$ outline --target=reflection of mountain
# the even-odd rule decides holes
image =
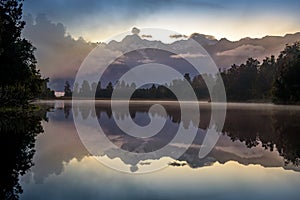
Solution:
[[[41,124],[41,120],[45,118],[46,114],[46,110],[34,111],[4,111],[6,110],[0,112],[0,148],[2,155],[2,161],[0,185],[0,199],[18,199],[21,192],[22,194],[22,189],[19,183],[19,176],[25,174],[30,168],[33,164],[32,159],[35,152],[34,148],[35,146],[35,139],[37,135],[43,131]]]
[[[200,124],[194,126],[200,127],[197,135],[193,143],[189,148],[178,160],[183,162],[194,168],[210,165],[216,161],[223,163],[233,160],[245,165],[252,164],[258,164],[267,167],[282,167],[289,169],[300,170],[294,164],[298,164],[300,155],[299,152],[299,139],[297,134],[300,130],[300,126],[297,121],[300,116],[300,112],[298,107],[289,108],[269,105],[257,105],[229,104],[223,132],[217,144],[211,152],[203,159],[199,159],[198,155],[210,118],[210,108],[209,104],[203,103],[200,104],[201,117]],[[173,137],[178,128],[179,123],[190,123],[189,121],[183,122],[181,119],[178,104],[169,102],[163,103],[166,109],[167,117],[166,125],[160,133],[150,138],[134,138],[122,132],[116,125],[112,117],[112,112],[108,101],[101,101],[96,104],[94,113],[91,106],[87,103],[79,103],[72,109],[66,101],[62,108],[48,114],[50,122],[44,125],[46,133],[40,136],[36,144],[38,151],[34,159],[35,165],[32,169],[33,174],[36,181],[41,181],[50,174],[54,173],[58,174],[62,172],[63,168],[63,162],[68,162],[74,158],[80,160],[85,156],[89,154],[82,144],[77,134],[72,121],[72,111],[75,116],[87,120],[97,117],[99,122],[105,131],[106,136],[117,146],[127,151],[138,152],[150,152],[161,147],[169,142]],[[145,125],[149,123],[148,111],[152,103],[140,103],[130,104],[130,114],[123,113],[121,108],[117,113],[113,113],[120,119],[124,119],[131,116],[136,123],[140,125]],[[118,157],[126,164],[130,164],[136,170],[138,164],[141,165],[145,162],[152,162],[146,160],[159,159],[163,156],[167,156],[172,158],[172,155],[156,155],[156,157],[145,157],[141,156],[132,160],[127,157],[123,157],[114,149],[108,149],[104,153],[111,159]],[[181,147],[179,144],[172,147],[175,152]],[[161,113],[155,113],[157,116]]]
[[[207,156],[212,156],[218,161],[222,163],[232,160],[236,160],[244,164],[260,164],[264,166],[282,166],[286,163],[298,164],[300,155],[298,142],[299,140],[297,133],[300,129],[300,125],[297,121],[300,116],[300,112],[274,106],[270,106],[258,105],[258,108],[252,105],[249,106],[240,104],[240,105],[228,105],[227,115],[223,131],[225,135],[221,137],[217,145],[212,152]],[[115,136],[111,138],[122,148],[128,151],[132,151],[139,149],[138,151],[148,152],[148,150],[170,141],[173,136],[170,132],[175,133],[177,130],[172,123],[167,125],[169,131],[162,130],[162,133],[158,133],[156,138],[152,140],[135,139],[123,133],[116,126],[109,116],[105,117],[100,118],[100,124],[106,128],[108,137]],[[198,159],[198,154],[201,143],[203,139],[203,134],[199,132],[192,146],[182,157],[192,166],[202,166],[206,163],[200,164],[203,160]],[[136,118],[141,118],[147,119],[147,112],[151,104],[142,105],[141,103],[136,105],[131,105],[130,115]],[[165,103],[166,112],[171,122],[189,124],[189,121],[182,122],[180,119],[180,113],[176,104],[172,106]],[[201,118],[200,123],[198,127],[204,130],[207,129],[210,117],[210,109],[209,104],[200,104]],[[107,112],[111,109],[107,106],[96,105],[96,113]],[[127,117],[124,112],[116,114],[121,118]],[[285,158],[279,158],[279,155]],[[144,115],[140,115],[141,111]],[[140,121],[136,119],[136,122]],[[101,123],[102,119],[104,123]]]

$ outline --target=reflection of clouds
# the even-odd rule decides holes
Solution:
[[[146,58],[142,60],[138,60],[138,62],[143,64],[152,63],[156,62],[156,60],[148,58]]]
[[[68,122],[54,121],[50,118],[49,123],[43,122],[43,126],[45,133],[38,136],[35,148],[39,150],[35,153],[34,160],[35,165],[31,168],[31,172],[33,175],[33,179],[38,183],[43,182],[45,178],[52,174],[60,174],[63,170],[63,162],[68,162],[75,157],[77,160],[81,160],[85,155],[88,155],[88,153],[82,144],[77,134],[74,126],[72,122]]]
[[[189,166],[195,168],[210,165],[215,162],[226,163],[233,160],[244,165],[255,164],[261,165],[265,167],[282,167],[285,169],[291,169],[299,171],[299,167],[296,167],[291,164],[285,165],[283,157],[280,156],[276,148],[272,151],[262,146],[260,140],[258,146],[249,148],[247,141],[260,139],[265,143],[272,141],[278,144],[277,137],[273,131],[272,124],[272,120],[279,124],[284,121],[287,127],[292,127],[290,123],[294,124],[299,119],[297,114],[299,109],[295,107],[288,107],[284,111],[285,107],[278,107],[262,105],[256,105],[258,109],[252,103],[249,108],[241,105],[230,105],[227,114],[227,119],[224,127],[227,132],[221,135],[217,144],[210,154],[204,159],[199,159],[198,154],[206,131],[200,129],[191,147],[178,159],[188,163]],[[47,114],[50,122],[43,122],[45,133],[38,136],[36,144],[36,153],[33,160],[35,164],[32,168],[33,179],[37,182],[43,182],[45,178],[52,174],[59,174],[63,172],[63,162],[67,163],[74,158],[80,160],[88,154],[79,139],[72,121],[64,118],[64,114],[57,115],[64,110],[55,110]],[[176,108],[177,104],[173,103],[173,110],[170,102],[166,107],[168,122],[165,132],[160,137],[149,139],[145,139],[133,140],[127,136],[117,131],[113,125],[110,112],[109,101],[105,102],[97,103],[95,108],[98,120],[106,124],[105,132],[110,140],[118,147],[134,151],[141,152],[150,151],[157,148],[169,139],[172,135],[167,133],[173,133],[180,122],[180,117],[175,123],[172,119],[172,115],[178,115]],[[119,158],[121,163],[131,165],[138,165],[144,162],[150,162],[151,157],[138,157],[132,160],[127,160],[116,153],[115,149],[107,149],[101,155],[105,155],[111,159]],[[143,120],[148,114],[149,105],[142,103],[138,103],[131,108],[136,114],[136,120]],[[82,117],[81,111],[92,109],[84,106],[81,108],[74,108],[68,112],[79,111],[78,117]],[[201,117],[210,119],[210,111],[200,108]],[[184,147],[185,143],[173,143],[172,147],[174,151]],[[151,159],[160,159],[164,156],[172,157],[172,153],[168,155],[154,155]],[[293,114],[295,120],[286,121],[290,114]],[[86,120],[95,117],[89,114]],[[69,106],[67,101],[65,101],[64,108]],[[200,126],[208,126],[200,122]],[[91,130],[96,127],[89,126]],[[293,149],[287,149],[293,153]],[[85,136],[89,137],[88,132]],[[259,133],[259,138],[256,134]],[[60,101],[59,105],[62,105]]]
[[[234,160],[244,164],[254,163],[266,166],[284,166],[284,159],[280,156],[276,150],[274,152],[264,149],[258,139],[257,133],[260,133],[259,137],[265,142],[274,139],[274,135],[268,133],[273,133],[272,124],[269,120],[273,112],[271,107],[266,107],[265,110],[257,110],[254,105],[245,106],[232,104],[227,112],[227,118],[224,128],[229,136],[222,136],[216,146],[208,156],[223,163]],[[104,127],[107,137],[119,147],[125,150],[140,153],[152,151],[170,140],[166,136],[162,135],[148,140],[140,138],[136,139],[131,138],[116,129],[110,129],[115,126],[112,119],[106,115],[100,118],[103,120]],[[187,160],[190,166],[198,167],[207,165],[207,163],[200,160],[197,155],[201,146],[201,142],[206,131],[197,134],[197,137],[189,149],[180,159]],[[180,116],[177,109],[178,104],[166,103],[165,107],[167,114],[168,122],[173,121],[166,126],[170,128],[175,124],[184,123],[187,125],[192,121],[181,121]],[[131,104],[131,113],[138,113],[133,115],[137,118],[135,121],[148,118],[149,107],[153,104],[149,103],[137,103]],[[200,104],[201,118],[199,127],[207,128],[210,117],[210,107],[202,103]],[[116,115],[119,120],[131,117],[122,112],[123,109],[117,109]],[[172,147],[176,152],[176,148],[186,147],[186,143],[172,143]],[[105,152],[111,158],[119,156],[111,149]],[[98,112],[106,112],[111,109],[100,105]],[[140,157],[141,160],[150,159],[152,157]],[[130,160],[126,160],[121,158],[124,162],[129,164]],[[156,159],[162,156],[168,155],[156,155]],[[163,116],[158,113],[151,113],[156,115]],[[168,132],[175,132],[171,128]],[[241,135],[235,135],[236,133],[243,134]],[[259,123],[256,122],[259,117]],[[122,102],[119,106],[122,107]],[[136,162],[131,163],[136,165]],[[258,144],[258,146],[251,147]]]
[[[245,159],[254,158],[260,158],[263,156],[264,150],[264,149],[260,148],[262,147],[260,144],[260,147],[256,147],[250,148],[250,149],[245,146],[245,144],[239,141],[232,142],[231,140],[230,145],[222,146],[216,146],[215,149],[219,151],[223,151],[224,153],[228,153],[241,158],[247,158]]]
[[[299,173],[291,171],[285,171],[279,168],[266,169],[260,166],[256,165],[243,166],[236,162],[232,161],[225,164],[216,163],[204,169],[191,169],[187,166],[175,167],[169,167],[160,171],[140,176],[136,176],[115,171],[103,166],[91,156],[86,156],[80,161],[73,159],[69,162],[63,164],[64,172],[58,176],[54,174],[48,177],[43,184],[36,184],[31,181],[23,185],[24,191],[21,199],[39,199],[50,200],[71,199],[75,200],[80,199],[91,199],[91,194],[93,199],[124,199],[125,196],[128,199],[166,199],[184,199],[188,196],[191,199],[198,199],[203,196],[207,199],[239,199],[241,194],[247,194],[248,199],[256,199],[261,196],[264,199],[274,199],[274,197],[281,199],[292,199],[288,197],[298,197],[299,193],[298,187],[300,183]],[[232,188],[238,188],[240,193],[233,192]],[[172,162],[171,159],[168,163]]]
[[[248,165],[249,164],[259,164],[266,167],[275,167],[284,166],[284,160],[279,154],[277,151],[270,151],[263,148],[261,144],[255,147],[249,148],[245,145],[245,143],[237,140],[237,141],[232,142],[231,138],[227,136],[223,135],[225,136],[221,136],[219,140],[212,153],[217,160],[222,163],[229,162],[227,161],[233,160],[237,161],[242,164]]]

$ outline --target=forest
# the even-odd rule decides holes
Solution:
[[[244,63],[240,65],[233,64],[230,68],[222,72],[221,75],[225,88],[228,102],[273,102],[279,104],[298,104],[300,101],[300,79],[298,78],[300,74],[300,43],[296,42],[290,45],[287,45],[277,58],[274,56],[267,57],[261,62],[254,58],[250,58]],[[184,78],[190,83],[195,92],[199,100],[203,100],[210,101],[210,96],[204,79],[215,81],[212,75],[206,74],[198,75],[191,78],[187,72],[181,79],[174,80],[168,85],[159,85],[153,84],[137,89],[135,83],[126,83],[123,81],[114,83],[110,82],[103,88],[100,82],[90,84],[87,80],[83,81],[81,85],[75,82],[73,92],[68,81],[65,85],[65,96],[68,97],[74,96],[83,98],[94,96],[101,99],[110,99],[114,88],[122,89],[124,93],[130,89],[136,89],[131,98],[136,99],[175,100],[176,96],[171,92],[173,87],[180,87],[183,83]]]

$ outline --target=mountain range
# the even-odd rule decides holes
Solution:
[[[202,56],[202,52],[199,52],[190,45],[192,40],[197,41],[208,53],[212,58],[218,67],[222,70],[226,69],[235,64],[240,64],[244,62],[250,57],[255,58],[261,61],[266,57],[273,55],[277,57],[284,48],[286,44],[291,44],[297,41],[300,41],[300,32],[292,34],[287,34],[284,36],[266,36],[262,38],[244,38],[237,41],[230,41],[225,38],[218,40],[213,36],[196,33],[193,34],[186,39],[178,40],[170,44],[166,44],[160,41],[154,41],[143,38],[136,34],[126,36],[120,41],[111,41],[108,43],[102,43],[98,45],[98,48],[102,48],[111,52],[116,51],[126,52],[129,46],[134,48],[145,47],[150,47],[155,49],[147,50],[147,49],[131,53],[126,56],[116,60],[115,62],[111,64],[111,73],[106,73],[102,80],[105,85],[109,81],[115,82],[122,73],[126,72],[128,68],[142,64],[154,62],[169,65],[182,73],[186,72],[191,73],[191,76],[196,75],[184,60],[177,59],[177,57],[171,53],[163,52],[154,48],[168,47],[178,49],[182,52],[186,52],[181,57],[197,58]],[[50,76],[50,86],[55,90],[62,90],[65,81],[68,80],[72,83],[75,76],[71,72],[63,77]],[[86,48],[87,52],[83,52],[87,54],[93,48]],[[95,47],[95,44],[89,43],[90,47]],[[72,67],[77,69],[74,71],[77,71],[80,65]],[[78,63],[80,63],[78,57],[76,57]]]

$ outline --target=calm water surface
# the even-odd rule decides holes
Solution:
[[[165,102],[166,114],[160,116],[166,119],[165,125],[159,133],[151,138],[135,138],[124,133],[117,127],[112,115],[116,114],[122,121],[129,117],[141,126],[149,124],[148,110],[152,103],[134,103],[130,105],[130,117],[124,113],[112,113],[110,106],[107,102],[97,102],[94,110],[83,101],[73,108],[71,102],[67,101],[39,102],[42,107],[50,107],[46,114],[47,120],[42,121],[43,133],[37,134],[35,144],[35,152],[32,158],[33,166],[25,174],[20,177],[19,183],[23,190],[20,199],[28,200],[41,199],[136,199],[300,199],[300,169],[299,165],[300,147],[300,106],[277,106],[265,104],[228,104],[226,120],[220,137],[215,147],[205,158],[199,159],[198,153],[209,123],[211,113],[209,104],[200,102],[200,123],[195,125],[198,129],[197,135],[193,143],[181,157],[176,159],[166,155],[152,159],[130,159],[118,155],[112,150],[108,150],[98,155],[103,159],[111,160],[116,164],[129,169],[133,174],[123,173],[112,169],[104,165],[88,152],[79,137],[72,118],[77,117],[83,120],[97,119],[109,139],[121,149],[133,152],[147,152],[160,148],[169,142],[173,137],[180,124],[187,125],[194,123],[190,121],[181,121],[180,111],[176,103]],[[143,174],[137,174],[145,165],[150,167],[156,162],[168,163],[168,167],[151,173]],[[179,144],[173,148],[181,148]]]

